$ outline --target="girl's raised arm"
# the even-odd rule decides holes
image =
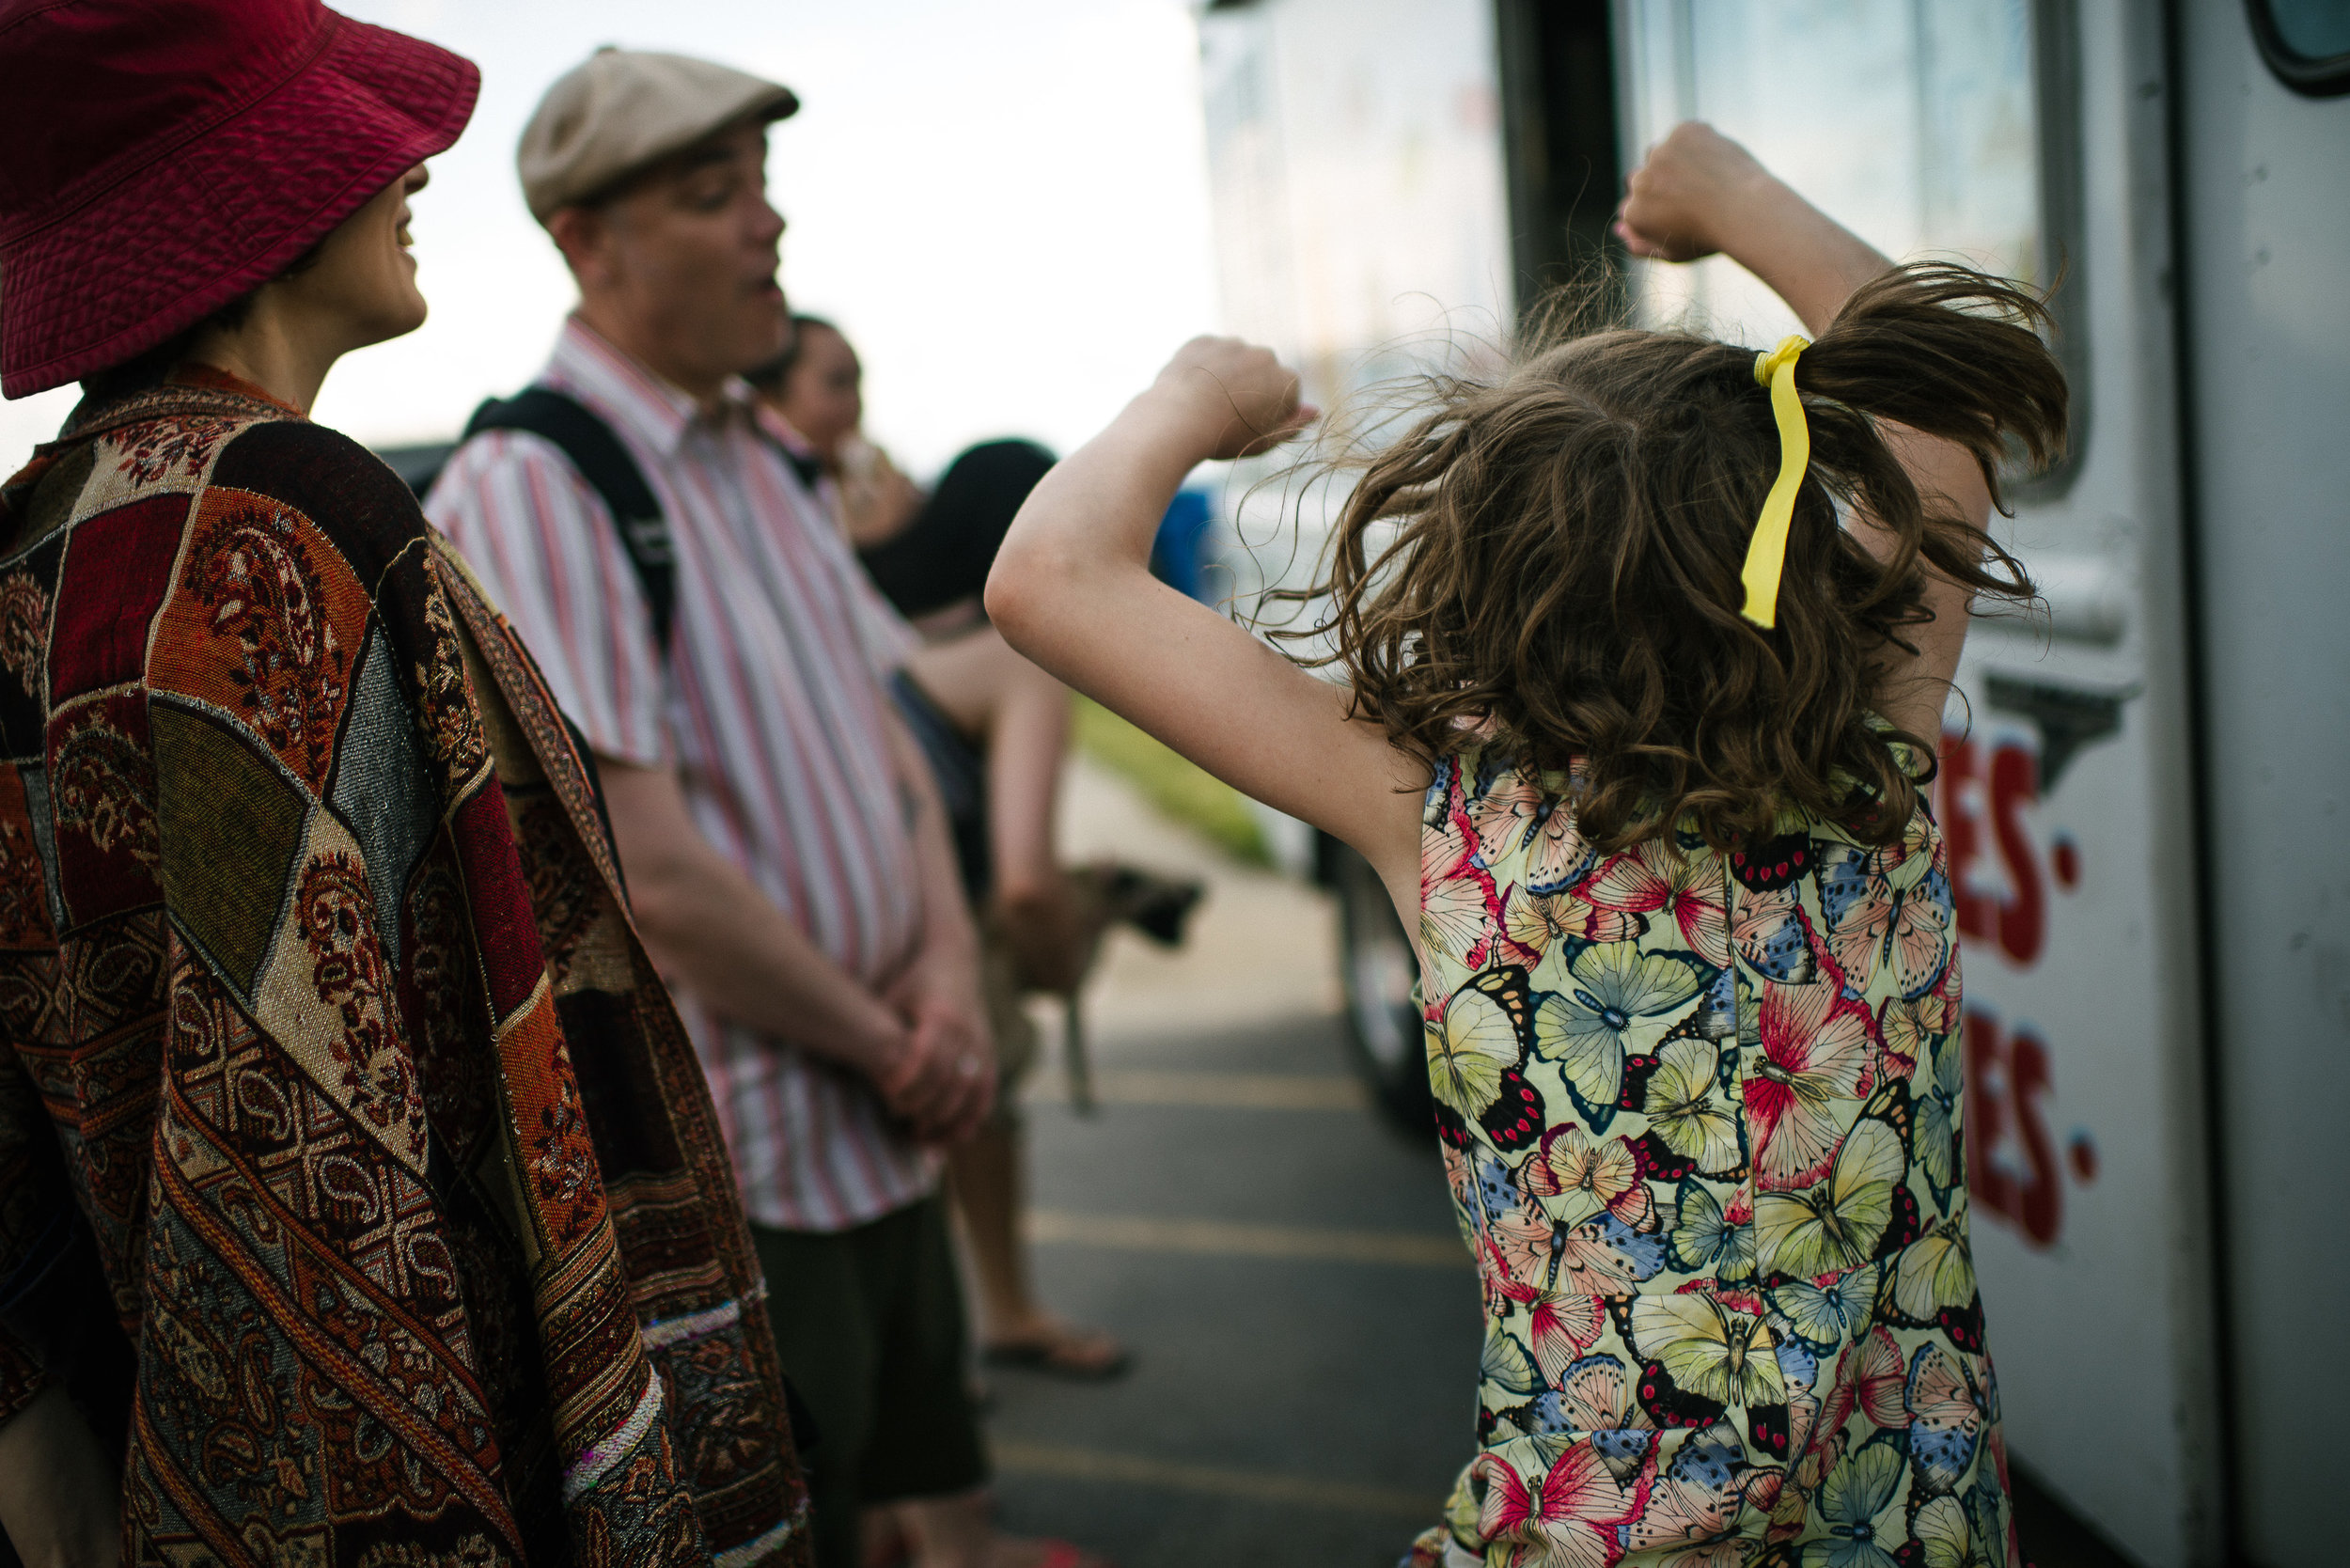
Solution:
[[[1200,337],[1186,345],[1108,428],[1053,469],[1024,504],[999,552],[985,592],[989,615],[1013,648],[1248,795],[1328,831],[1364,854],[1408,910],[1418,898],[1418,808],[1426,769],[1389,745],[1380,726],[1346,717],[1348,693],[1295,666],[1222,616],[1153,579],[1147,563],[1157,525],[1183,477],[1200,462],[1256,454],[1297,433],[1315,415],[1298,403],[1298,380],[1267,351],[1227,338]]]
[[[1773,175],[1741,147],[1700,122],[1684,122],[1653,149],[1631,176],[1615,229],[1637,256],[1684,262],[1720,252],[1748,269],[1783,299],[1815,337],[1823,334],[1854,291],[1892,266],[1887,258],[1822,212]],[[1955,674],[1969,622],[1970,593],[1929,568],[1926,604],[1935,619],[1909,631],[1916,653],[1894,650],[1880,673],[1879,711],[1900,728],[1919,736],[1938,736],[1944,702]],[[1988,525],[1992,497],[1973,456],[1963,447],[1887,423],[1880,430],[1922,495],[1941,495],[1949,510],[1980,528]],[[1854,535],[1881,558],[1891,551],[1891,541],[1861,521]]]

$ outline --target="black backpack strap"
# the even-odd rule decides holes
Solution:
[[[814,493],[823,478],[824,471],[822,460],[798,451],[769,437],[770,443],[810,493]]]
[[[463,438],[494,430],[519,431],[543,437],[559,447],[605,503],[647,600],[657,647],[666,654],[670,643],[675,613],[674,555],[667,521],[637,465],[606,423],[569,395],[534,385],[507,400],[486,400],[468,420]]]

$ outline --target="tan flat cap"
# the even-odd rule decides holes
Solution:
[[[789,117],[799,107],[795,94],[781,86],[713,62],[672,54],[621,50],[608,45],[552,84],[525,128],[517,153],[518,170],[528,209],[542,225],[556,209],[590,198],[630,175],[742,118],[755,116],[763,123]]]

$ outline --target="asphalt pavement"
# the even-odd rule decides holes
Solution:
[[[1081,859],[1104,853],[1211,882],[1186,949],[1170,954],[1119,937],[1087,1001],[1098,1107],[1083,1116],[1069,1105],[1059,1050],[1049,1046],[1026,1106],[1032,1159],[1031,1232],[1041,1290],[1057,1311],[1113,1330],[1134,1349],[1133,1370],[1116,1383],[1081,1386],[1019,1371],[986,1373],[1004,1527],[1072,1539],[1132,1568],[1277,1560],[1295,1568],[1386,1568],[1429,1523],[1472,1447],[1479,1324],[1475,1278],[1451,1219],[1433,1139],[1395,1132],[1370,1109],[1346,1060],[1336,1005],[1333,917],[1322,895],[1273,873],[1238,866],[1153,816],[1114,778],[1079,765],[1070,780],[1064,851]]]

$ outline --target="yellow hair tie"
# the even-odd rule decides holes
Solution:
[[[1754,372],[1756,383],[1768,388],[1781,442],[1781,464],[1756,524],[1741,575],[1747,596],[1741,614],[1765,630],[1775,626],[1777,604],[1794,500],[1810,458],[1808,424],[1794,384],[1794,361],[1810,340],[1792,334],[1768,353],[1757,353]]]

